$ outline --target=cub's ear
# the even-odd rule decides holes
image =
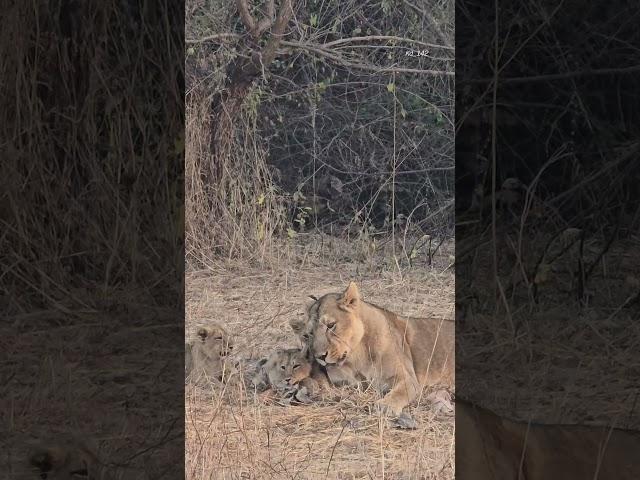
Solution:
[[[340,300],[340,304],[347,308],[352,308],[357,305],[361,298],[359,290],[357,284],[354,282],[350,282],[348,286],[344,292]]]
[[[318,298],[314,295],[308,295],[309,298],[315,301],[318,301]]]
[[[265,365],[268,360],[268,358],[263,358],[258,361],[258,367],[259,365],[261,367]]]
[[[290,319],[289,324],[291,328],[295,333],[299,333],[303,328],[305,323],[304,318],[297,317]]]

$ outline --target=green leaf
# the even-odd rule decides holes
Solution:
[[[295,230],[289,227],[287,230],[287,234],[290,239],[294,238],[296,235],[296,234]]]
[[[265,201],[265,194],[263,193],[258,197],[257,201],[258,205],[263,205]]]
[[[387,85],[387,89],[390,93],[394,93],[396,89],[395,83],[391,82],[388,84]]]
[[[190,55],[194,55],[195,53],[195,49],[193,47],[189,47],[187,50],[187,54]]]
[[[310,18],[310,24],[312,27],[316,27],[318,24],[318,18],[317,14],[312,14]]]
[[[359,35],[362,31],[360,27],[355,28],[352,32],[352,35]]]

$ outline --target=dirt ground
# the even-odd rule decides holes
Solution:
[[[186,479],[195,479],[452,479],[454,475],[454,421],[452,415],[438,414],[426,403],[411,407],[411,413],[419,423],[419,428],[411,431],[394,429],[372,409],[377,394],[352,388],[336,389],[338,400],[299,406],[286,406],[259,398],[237,385],[189,387],[186,392]],[[401,314],[422,315],[427,314],[454,318],[454,276],[449,264],[451,257],[443,248],[431,266],[404,269],[401,274],[391,267],[369,268],[361,262],[324,262],[316,255],[305,260],[281,264],[269,271],[244,265],[230,265],[189,273],[186,282],[186,335],[192,335],[196,327],[212,320],[222,323],[235,338],[238,352],[246,359],[257,359],[278,347],[298,346],[297,340],[287,323],[292,317],[304,314],[309,296],[342,291],[350,280],[358,281],[365,299]]]

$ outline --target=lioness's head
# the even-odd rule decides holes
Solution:
[[[295,349],[279,349],[270,354],[270,356],[260,362],[263,370],[267,377],[270,385],[275,388],[285,389],[297,384],[310,376],[311,370],[311,364],[306,355],[305,350]]]
[[[196,333],[198,338],[201,343],[201,347],[211,356],[225,357],[230,354],[234,346],[232,339],[225,329],[221,326],[212,322],[211,324],[199,328]]]
[[[364,326],[360,316],[360,310],[362,301],[358,287],[353,281],[342,294],[328,294],[318,300],[316,318],[313,322],[312,345],[313,356],[322,365],[330,365],[334,364],[341,365],[347,360],[353,349],[359,345],[364,335]]]

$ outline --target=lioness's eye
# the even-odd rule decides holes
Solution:
[[[217,336],[219,337],[214,337],[215,340],[221,340],[224,338],[221,336]]]
[[[286,367],[284,366],[286,365],[282,365],[281,368],[283,370],[285,370]]]
[[[300,367],[300,365],[295,365],[294,364],[293,369],[296,369]]]
[[[327,329],[332,330],[335,328],[336,322],[331,322],[326,324],[327,328]]]

